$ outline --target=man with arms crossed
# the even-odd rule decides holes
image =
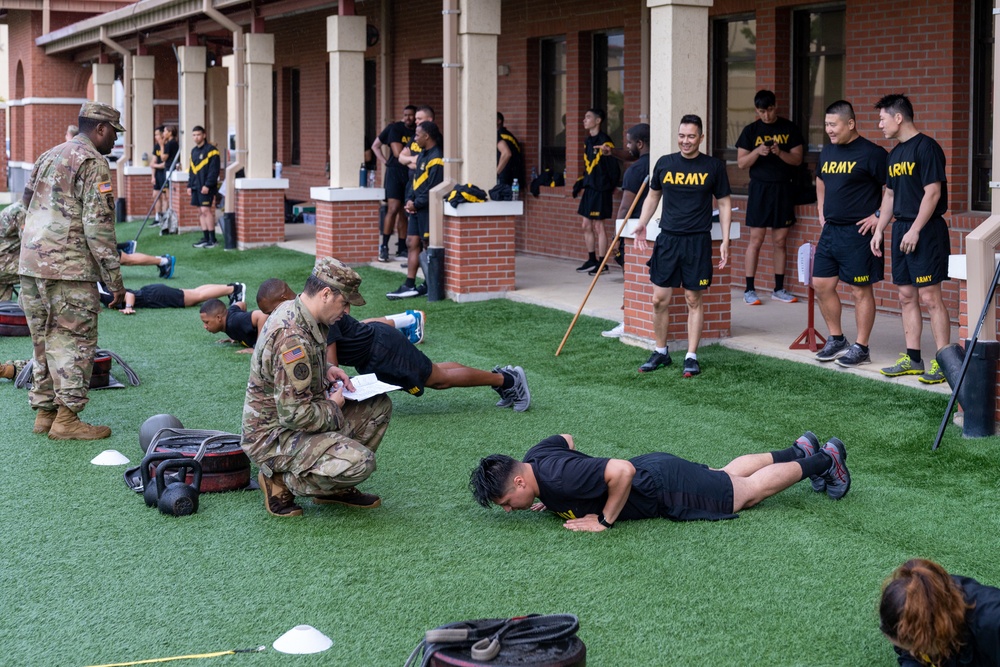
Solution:
[[[875,317],[873,284],[883,279],[884,259],[873,254],[870,245],[886,177],[886,151],[858,134],[853,106],[841,99],[826,108],[825,129],[831,141],[821,150],[817,170],[817,204],[822,231],[816,250],[813,267],[813,284],[823,317],[829,329],[829,338],[815,358],[822,362],[836,361],[838,365],[850,368],[871,362],[868,344]],[[854,301],[857,330],[856,344],[847,343],[841,324],[842,305],[837,290],[838,279],[850,285]]]
[[[936,359],[931,360],[930,370],[926,371],[920,348],[922,329],[921,303],[928,309],[936,351],[947,346],[950,340],[950,318],[942,296],[941,283],[947,276],[950,241],[948,227],[942,215],[947,211],[947,187],[944,152],[935,140],[920,132],[914,127],[912,103],[905,95],[886,95],[875,104],[880,113],[880,126],[886,138],[899,141],[889,155],[886,187],[871,247],[875,256],[882,256],[883,229],[895,218],[892,230],[891,249],[893,282],[897,285],[902,313],[906,351],[893,366],[881,369],[885,376],[919,375],[919,381],[928,384],[942,383],[945,379]]]
[[[712,256],[712,198],[717,199],[722,233],[720,271],[727,265],[731,220],[731,191],[725,165],[720,159],[700,153],[699,147],[704,138],[702,120],[696,115],[684,115],[679,125],[678,142],[680,152],[663,156],[657,162],[650,177],[648,196],[645,200],[634,240],[634,248],[641,253],[646,251],[645,229],[663,197],[664,202],[660,220],[660,231],[649,263],[653,292],[653,315],[655,350],[647,361],[639,367],[639,372],[650,372],[672,363],[667,346],[670,302],[675,288],[683,286],[688,310],[687,329],[688,347],[683,370],[684,377],[691,377],[700,373],[697,351],[703,329],[704,315],[702,292],[710,287],[713,275]]]

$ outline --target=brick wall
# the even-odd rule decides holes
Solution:
[[[244,190],[236,189],[237,200],[235,210],[237,234],[237,243],[240,249],[271,245],[284,241],[284,189],[260,189]]]
[[[199,221],[198,208],[191,204],[191,196],[187,189],[185,182],[175,182],[170,186],[171,208],[178,216],[178,226],[181,231],[188,231],[192,229],[199,229]]]
[[[629,239],[626,243],[625,286],[624,298],[625,314],[625,334],[654,340],[652,303],[653,287],[649,280],[649,270],[646,264],[652,253],[653,243],[649,242],[647,252],[641,253],[637,252]],[[729,337],[731,333],[731,270],[728,266],[723,270],[715,269],[711,287],[702,293],[704,310],[703,342]],[[668,342],[687,339],[687,308],[683,289],[676,289],[673,295],[669,310]],[[720,242],[712,243],[714,257],[719,257]]]
[[[464,295],[498,296],[515,289],[515,221],[521,216],[475,217],[454,217],[446,216],[444,240],[446,267],[445,285],[447,293],[460,299]]]
[[[377,256],[379,240],[378,220],[380,201],[335,202],[317,201],[316,206],[316,257],[330,256],[335,257],[348,264],[358,264],[367,263]]]
[[[125,178],[126,214],[129,219],[143,219],[150,209],[156,194],[149,175],[127,175]],[[166,197],[167,192],[161,196]]]

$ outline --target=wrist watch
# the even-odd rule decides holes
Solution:
[[[614,523],[607,521],[603,513],[598,514],[598,520],[599,524],[609,529],[613,528]]]

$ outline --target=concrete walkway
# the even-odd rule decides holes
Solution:
[[[872,363],[856,369],[845,369],[833,363],[819,363],[810,350],[793,350],[788,347],[807,328],[808,308],[806,298],[792,304],[770,301],[770,293],[758,292],[763,305],[750,307],[743,304],[741,288],[732,291],[732,337],[717,341],[725,347],[817,366],[841,373],[854,373],[868,378],[950,395],[949,384],[927,385],[918,382],[917,376],[887,378],[879,373],[880,368],[892,365],[905,349],[900,316],[878,314],[870,342]],[[557,259],[534,255],[519,254],[516,258],[516,289],[506,297],[511,300],[567,311],[567,327],[579,307],[593,278],[575,271],[579,261]],[[583,314],[612,321],[608,328],[621,321],[621,304],[625,275],[615,264],[611,272],[601,277],[587,301]],[[286,241],[279,246],[315,255],[315,227],[306,224],[286,225]],[[853,308],[844,306],[843,324],[848,340],[853,341],[856,334]],[[384,263],[373,261],[371,267],[406,273],[399,261]],[[931,342],[929,328],[925,322],[924,343],[924,361],[929,367]],[[827,330],[817,304],[814,309],[816,330],[825,337]],[[670,341],[671,351],[684,350],[684,341]],[[652,349],[651,341],[622,341]],[[957,328],[952,331],[952,341],[957,342]],[[802,292],[801,285],[790,285],[797,292]],[[574,342],[574,333],[567,343]]]

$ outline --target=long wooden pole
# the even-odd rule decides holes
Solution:
[[[580,306],[556,351],[555,356],[559,356],[585,305],[597,282],[603,271],[605,266],[618,243],[622,233],[628,222],[648,183],[649,177],[647,176],[643,181],[626,215],[624,222],[618,230],[613,240],[609,245],[606,253],[588,289]],[[639,230],[640,233],[644,233],[644,230]]]

